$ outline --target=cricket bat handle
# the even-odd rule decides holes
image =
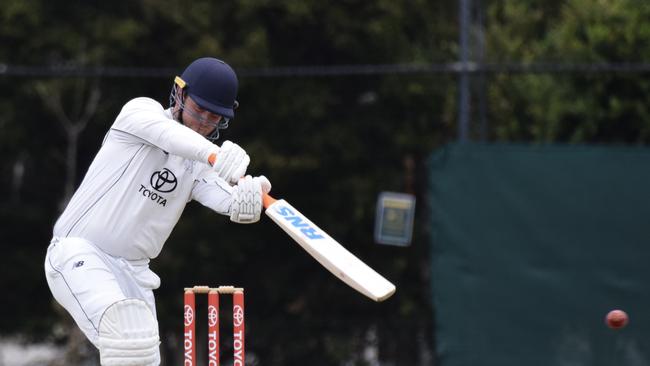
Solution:
[[[266,209],[271,205],[277,201],[276,199],[272,197],[268,194],[267,193],[263,193],[262,199],[263,207]]]

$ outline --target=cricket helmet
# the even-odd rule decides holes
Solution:
[[[177,106],[180,113],[173,117],[183,124],[182,113],[185,108],[184,99],[188,95],[202,108],[218,115],[222,116],[213,133],[205,137],[214,142],[219,138],[219,130],[228,128],[229,122],[234,116],[234,111],[239,105],[236,99],[238,87],[238,79],[233,69],[226,63],[216,58],[204,57],[196,60],[189,65],[180,76],[176,76],[170,96],[170,108]]]
[[[204,57],[196,60],[189,65],[180,76],[176,78],[175,83],[180,87],[201,107],[209,111],[222,116],[228,119],[234,118],[234,110],[238,104],[236,97],[238,89],[238,79],[233,69],[227,64],[221,60],[209,57]]]

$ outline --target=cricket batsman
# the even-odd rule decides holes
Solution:
[[[44,265],[47,282],[54,298],[66,309],[89,340],[99,349],[101,365],[156,365],[160,364],[159,335],[153,290],[160,286],[160,279],[149,267],[150,260],[157,257],[188,202],[194,200],[237,223],[253,223],[259,221],[262,208],[262,194],[270,192],[271,184],[264,176],[252,177],[245,173],[251,158],[239,145],[226,140],[220,147],[214,144],[221,129],[227,128],[237,106],[238,79],[229,65],[218,59],[206,57],[195,60],[174,80],[168,109],[152,99],[141,97],[130,100],[125,104],[108,131],[81,184],[56,222]]]

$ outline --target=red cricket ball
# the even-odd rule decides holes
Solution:
[[[619,329],[625,327],[629,321],[629,317],[625,311],[616,309],[609,312],[606,317],[606,322],[607,326],[613,329]]]

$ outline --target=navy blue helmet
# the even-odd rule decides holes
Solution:
[[[223,61],[215,58],[205,57],[193,61],[175,81],[170,98],[170,106],[180,105],[181,112],[185,107],[181,95],[188,95],[202,108],[223,117],[216,129],[214,134],[208,137],[211,140],[217,140],[219,133],[219,129],[227,128],[230,119],[234,118],[234,111],[238,106],[236,99],[238,88],[238,79],[233,69]]]

